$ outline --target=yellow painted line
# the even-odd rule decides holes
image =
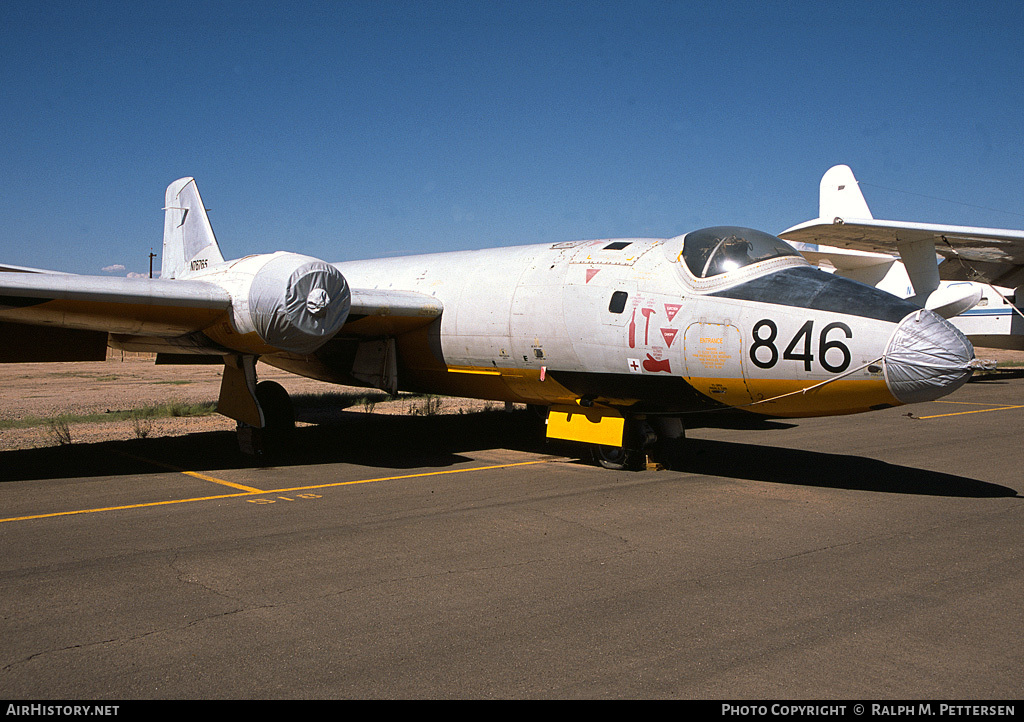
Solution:
[[[546,463],[550,463],[550,459],[538,460],[488,466],[391,476],[366,479],[269,490],[263,491],[254,489],[250,491],[239,493],[142,503],[99,508],[66,511],[7,518],[0,518],[0,523],[65,516],[177,504],[271,494],[380,482],[479,471],[491,470]]]
[[[249,495],[249,493],[239,493],[205,497],[134,504],[128,505],[57,512],[0,519],[0,523],[65,516],[121,510],[150,507],[199,501],[222,499]]]
[[[943,404],[956,404],[965,405],[988,406],[992,407],[997,406],[1004,406],[1000,404],[995,404],[983,402],[974,402],[956,401],[946,400],[938,400],[932,401],[932,403]]]
[[[916,417],[920,419],[931,419],[951,416],[971,414],[982,413],[993,411],[997,411],[1024,408],[1024,405],[1016,405],[1012,406],[1004,406],[992,408],[958,412],[954,412],[943,414]]]
[[[114,452],[126,457],[130,458],[159,467],[164,468],[200,479],[246,492],[250,492],[263,493],[262,490],[216,478],[196,472],[187,470],[170,464],[134,455],[121,452]]]
[[[260,492],[260,490],[224,480],[219,479],[196,472],[184,470],[179,470],[179,473],[191,476],[196,478],[245,491]]]
[[[324,488],[345,486],[422,477],[438,476],[476,471],[481,471],[549,463],[552,459],[542,459],[533,461],[521,462],[463,469],[458,469],[393,476],[343,482],[337,482],[307,486],[277,489],[261,493],[276,493],[291,492]]]

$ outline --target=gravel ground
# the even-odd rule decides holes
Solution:
[[[174,401],[192,404],[217,401],[221,374],[221,366],[155,366],[151,357],[140,355],[122,357],[118,352],[105,362],[17,364],[0,364],[0,419],[6,420],[33,417],[47,419],[66,414],[85,414],[132,410]],[[148,437],[171,436],[213,431],[229,431],[235,429],[235,422],[218,414],[208,416],[153,419],[148,432]],[[137,438],[138,432],[132,420],[77,423],[68,425],[72,443],[86,443]],[[260,364],[257,369],[260,380],[274,380],[282,384],[291,395],[353,392],[361,395],[368,390],[337,386],[303,378]],[[58,445],[60,441],[50,427],[44,424],[22,429],[0,429],[0,451]],[[425,403],[421,398],[400,398],[393,401],[378,403],[372,409],[373,413],[414,413]],[[444,398],[437,413],[456,413],[500,406],[496,403],[462,399]],[[977,357],[1024,364],[1024,352],[978,349]]]
[[[9,420],[36,417],[45,420],[65,414],[88,414],[134,410],[173,401],[190,404],[217,402],[221,376],[221,366],[156,366],[151,357],[129,356],[122,359],[119,353],[105,362],[0,364],[0,419]],[[152,419],[148,437],[171,436],[213,431],[233,430],[236,422],[218,414],[206,416]],[[260,380],[274,380],[283,385],[293,397],[302,394],[367,393],[367,389],[338,386],[299,377],[259,363],[257,371]],[[132,420],[72,423],[69,427],[72,444],[136,438],[138,433]],[[44,423],[30,428],[0,429],[0,451],[58,445],[60,441],[50,427]],[[392,401],[377,403],[371,410],[375,413],[413,413],[424,404],[423,398],[399,398]],[[486,409],[486,402],[446,398],[440,400],[440,413]],[[362,404],[353,409],[363,411]]]

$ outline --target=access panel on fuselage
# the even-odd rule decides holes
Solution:
[[[668,376],[681,374],[677,338],[683,299],[679,283],[674,274],[667,273],[660,254],[651,252],[663,245],[661,241],[635,239],[631,241],[603,242],[601,246],[579,248],[571,264],[563,291],[567,327],[579,357],[587,369],[601,373]]]

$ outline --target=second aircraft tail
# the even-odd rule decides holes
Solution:
[[[819,218],[832,220],[837,219],[845,220],[852,219],[871,219],[872,215],[861,191],[858,182],[849,166],[837,165],[829,169],[822,177],[819,190]]]

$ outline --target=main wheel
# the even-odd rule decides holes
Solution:
[[[264,381],[257,384],[256,389],[256,398],[263,412],[265,424],[261,434],[264,447],[271,451],[279,451],[287,447],[288,443],[291,439],[295,426],[294,410],[287,392],[281,385],[273,381]]]

